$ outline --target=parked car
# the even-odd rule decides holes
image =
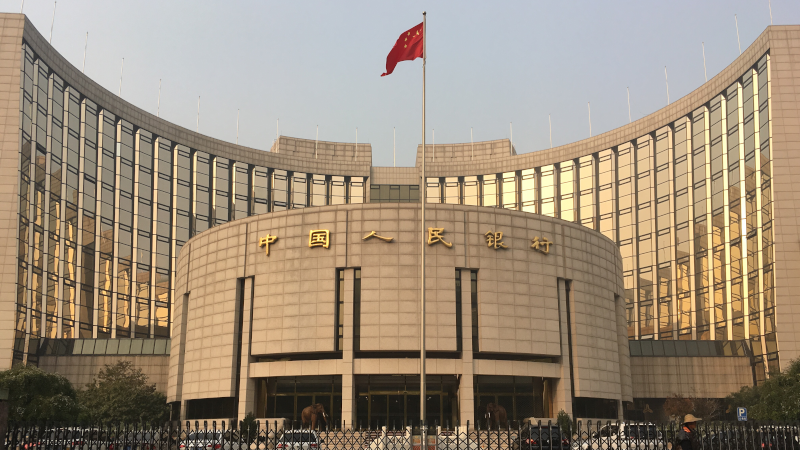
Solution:
[[[598,431],[591,432],[588,438],[576,439],[572,444],[572,450],[632,450],[636,449],[643,450],[663,450],[667,447],[662,435],[654,423],[643,423],[635,422],[629,423],[623,422],[618,424],[610,424],[603,427]]]
[[[291,450],[305,450],[318,449],[322,442],[317,432],[313,430],[285,430],[277,442],[276,447],[278,449]]]
[[[210,430],[206,431],[201,430],[190,432],[185,439],[180,440],[179,450],[239,450],[239,446],[238,439],[233,439],[230,432],[224,432],[228,436],[224,436],[222,431],[214,431]]]
[[[567,450],[571,447],[569,439],[566,435],[562,435],[559,428],[554,426],[531,426],[522,430],[519,435],[512,440],[512,450]]]

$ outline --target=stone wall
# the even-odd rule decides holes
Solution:
[[[85,385],[92,382],[100,370],[107,365],[112,365],[121,360],[130,361],[135,368],[140,368],[147,377],[150,384],[155,384],[158,391],[165,394],[167,390],[167,382],[169,355],[127,356],[110,355],[106,356],[44,356],[39,358],[39,367],[44,371],[58,373],[66,377],[76,389],[83,389]]]
[[[686,396],[691,395],[710,398],[722,398],[744,386],[753,386],[753,374],[749,357],[631,357],[631,374],[633,381],[633,397],[638,398],[666,398],[676,393]]]

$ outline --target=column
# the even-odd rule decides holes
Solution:
[[[253,292],[254,277],[248,277],[243,280],[242,287],[243,292],[241,293],[243,300],[240,313],[242,318],[241,323],[241,343],[238,402],[238,420],[243,420],[246,414],[250,412],[255,413],[256,380],[250,377],[249,370],[250,365],[253,361],[250,352]]]
[[[356,412],[355,405],[355,392],[353,370],[353,346],[354,326],[353,315],[354,309],[353,305],[354,293],[354,269],[342,269],[345,273],[344,282],[345,283],[344,294],[345,300],[343,305],[344,309],[344,323],[343,352],[341,365],[342,383],[342,410],[341,415],[343,423],[342,428],[348,427],[355,429]]]
[[[468,422],[473,423],[475,418],[474,403],[474,376],[472,332],[471,291],[471,271],[467,269],[462,269],[459,274],[461,278],[461,297],[462,327],[462,345],[461,360],[462,366],[461,377],[459,381],[458,399],[459,409],[459,419],[460,425],[466,433],[466,426]]]
[[[573,396],[572,387],[572,373],[571,368],[572,364],[570,348],[570,336],[571,332],[570,328],[571,320],[568,318],[570,310],[566,293],[566,280],[558,278],[558,285],[559,313],[559,324],[561,347],[561,369],[560,378],[555,381],[552,394],[553,402],[552,409],[553,415],[557,415],[559,411],[563,410],[572,416],[572,400]]]

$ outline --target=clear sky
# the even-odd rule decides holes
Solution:
[[[627,86],[633,121],[657,110],[668,103],[663,68],[668,69],[670,101],[675,101],[704,83],[702,41],[704,45],[709,79],[739,56],[734,14],[738,15],[739,35],[743,51],[770,23],[769,0],[659,1],[379,1],[156,1],[60,0],[57,5],[52,40],[54,47],[79,69],[82,65],[85,35],[89,33],[85,74],[115,94],[119,88],[121,59],[125,59],[121,97],[139,107],[156,114],[159,78],[162,82],[160,117],[191,130],[196,129],[197,99],[201,96],[199,132],[226,141],[235,142],[237,109],[241,111],[239,144],[267,150],[275,139],[277,118],[282,135],[312,139],[319,124],[319,140],[355,142],[372,143],[374,166],[392,166],[392,127],[397,129],[397,166],[411,166],[421,135],[421,60],[400,63],[392,75],[381,78],[387,55],[400,33],[422,21],[422,10],[428,11],[427,109],[428,143],[436,130],[436,143],[469,142],[472,126],[475,141],[508,138],[510,121],[518,154],[549,148],[548,113],[551,117],[554,147],[589,137],[587,102],[591,102],[593,135],[628,123]],[[53,0],[26,0],[23,11],[46,38],[50,36]],[[800,0],[771,0],[773,24],[800,24]],[[19,12],[21,0],[4,0],[2,11]]]

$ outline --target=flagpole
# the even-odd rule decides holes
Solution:
[[[426,201],[425,154],[425,81],[426,55],[426,12],[423,12],[423,67],[422,104],[422,155],[421,178],[421,242],[421,291],[420,314],[420,412],[422,445],[426,445],[425,440],[426,440],[424,427],[426,419],[426,359],[425,338],[426,332],[425,309],[425,252],[426,248],[425,233],[425,205]]]

